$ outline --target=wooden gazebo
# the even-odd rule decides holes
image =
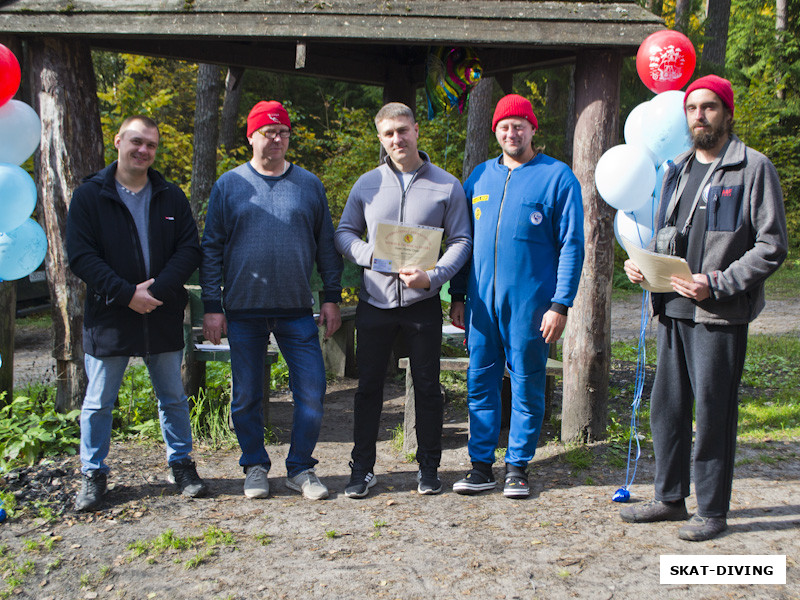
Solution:
[[[413,103],[415,91],[424,80],[428,46],[471,46],[478,49],[485,77],[493,77],[509,92],[513,72],[574,62],[575,108],[573,168],[583,187],[587,254],[579,296],[573,309],[565,343],[564,418],[562,429],[567,438],[590,439],[603,436],[610,356],[610,297],[613,262],[612,210],[599,198],[592,177],[600,154],[617,142],[621,57],[634,53],[645,36],[664,27],[662,21],[633,2],[586,2],[498,0],[127,0],[0,0],[0,41],[25,52],[24,67],[30,75],[30,92],[43,125],[36,177],[41,202],[39,214],[50,243],[46,262],[53,301],[60,405],[80,404],[83,382],[81,340],[82,287],[67,270],[63,242],[64,223],[71,194],[83,175],[103,166],[102,140],[90,48],[308,75],[383,86],[385,99]]]

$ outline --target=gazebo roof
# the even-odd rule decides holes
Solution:
[[[427,45],[473,46],[477,49],[486,76],[571,61],[578,51],[611,48],[631,55],[646,36],[664,27],[661,20],[633,2],[597,2],[489,0],[126,0],[0,0],[0,32],[25,36],[73,36],[85,39],[95,48],[319,76],[382,85],[393,65],[410,68],[412,80],[422,81]]]

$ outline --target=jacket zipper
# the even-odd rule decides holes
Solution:
[[[409,189],[415,180],[420,169],[424,167],[424,163],[413,174],[408,186],[404,187],[403,188],[402,177],[396,178],[401,188],[401,200],[399,220],[400,225],[404,224],[405,203],[407,190]],[[399,305],[401,308],[403,305],[402,283],[398,275],[396,283]]]
[[[493,299],[496,299],[496,284],[497,262],[499,231],[500,222],[503,210],[505,197],[512,172],[512,170],[508,168],[508,173],[504,184],[503,193],[501,197],[495,234],[494,248],[493,289]],[[496,309],[495,311],[496,302],[492,301],[492,308],[493,314],[496,318]]]

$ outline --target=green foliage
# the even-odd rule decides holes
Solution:
[[[115,408],[113,414],[114,433],[118,437],[138,436],[155,440],[161,439],[160,427],[157,409],[157,400],[151,384],[146,366],[142,363],[127,367],[118,395],[118,404]]]
[[[41,458],[63,453],[76,454],[80,432],[78,418],[81,411],[75,410],[65,414],[55,412],[53,397],[48,395],[43,399],[32,399],[26,396],[17,396],[11,403],[0,408],[0,469],[5,470],[24,464],[31,465]],[[3,392],[0,396],[0,404],[2,402]]]
[[[146,556],[146,562],[153,563],[157,557],[166,552],[182,553],[191,550],[196,550],[195,554],[183,562],[185,570],[195,568],[215,555],[220,547],[235,547],[236,540],[232,533],[212,525],[199,535],[182,537],[176,535],[172,529],[168,529],[152,540],[138,540],[127,545],[132,558]],[[176,557],[176,563],[182,560]]]

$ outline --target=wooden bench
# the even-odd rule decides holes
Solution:
[[[409,359],[403,358],[399,360],[399,369],[405,369],[405,385],[406,391],[405,398],[403,451],[404,455],[415,454],[417,450],[415,400],[414,388]],[[556,345],[550,344],[550,356],[547,360],[546,370],[547,374],[545,390],[545,419],[549,418],[555,376],[561,375],[563,370],[563,363],[555,359]],[[441,357],[440,362],[440,371],[468,371],[469,357]],[[503,388],[502,399],[503,403],[501,421],[506,427],[510,418],[511,403],[510,390],[506,371]],[[445,333],[443,337],[447,340],[449,334]]]
[[[185,287],[190,297],[184,315],[184,358],[182,368],[182,381],[187,395],[196,397],[200,389],[206,387],[206,362],[230,362],[230,347],[224,338],[220,345],[213,346],[204,343],[203,328],[204,307],[201,298],[200,285],[187,284]],[[278,352],[269,349],[265,354],[265,369],[264,373],[262,407],[264,423],[269,423],[269,411],[271,367],[278,359]],[[231,398],[233,393],[231,385]]]
[[[357,367],[355,357],[355,306],[342,306],[340,309],[342,321],[341,327],[328,339],[324,338],[325,327],[320,327],[320,341],[326,370],[338,377],[357,377]],[[343,289],[350,289],[357,291],[362,282],[362,267],[345,259],[341,283]],[[315,312],[318,312],[324,297],[322,280],[315,267],[310,280],[312,292],[317,293],[317,302],[314,308]]]

